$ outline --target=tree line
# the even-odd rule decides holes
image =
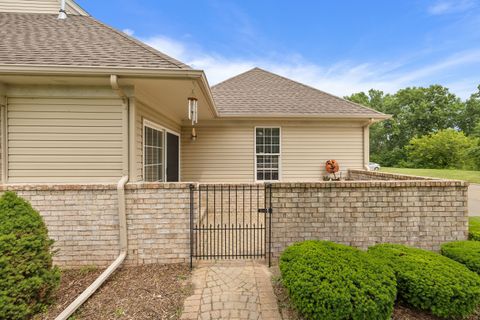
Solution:
[[[422,168],[454,168],[472,170],[480,170],[480,84],[477,92],[472,94],[468,99],[462,100],[442,85],[432,85],[428,87],[410,87],[399,90],[393,94],[386,94],[379,90],[371,89],[367,93],[363,92],[355,93],[344,98],[390,115],[392,118],[372,125],[370,131],[370,139],[371,161],[379,163],[383,166]]]

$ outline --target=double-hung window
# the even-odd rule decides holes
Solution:
[[[151,122],[145,121],[144,124],[144,181],[152,182],[161,181],[165,181],[164,173],[165,171],[165,158],[164,154],[165,150],[165,131],[160,128]]]
[[[255,146],[256,168],[256,179],[259,180],[269,181],[274,180],[279,180],[280,147],[280,128],[263,127],[265,128],[257,127],[259,128],[255,128],[255,134],[256,142]]]

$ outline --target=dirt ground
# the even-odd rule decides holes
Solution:
[[[150,319],[178,319],[182,311],[184,299],[190,295],[192,288],[190,282],[190,270],[186,264],[159,265],[155,264],[142,266],[121,268],[69,319],[74,320],[133,319],[145,320]],[[103,270],[92,267],[85,267],[77,270],[66,270],[62,272],[61,284],[57,293],[55,302],[45,314],[35,317],[35,320],[42,320],[53,319],[87,287],[88,287]]]
[[[275,293],[277,297],[278,304],[283,320],[307,320],[299,314],[290,301],[287,290],[282,286],[280,279],[280,272],[275,266],[272,270],[273,277],[272,281]],[[393,312],[392,320],[440,320],[440,318],[434,316],[424,312],[419,311],[400,305],[396,305]],[[476,320],[480,319],[480,307],[475,314],[464,320]]]

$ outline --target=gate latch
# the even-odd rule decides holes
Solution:
[[[271,214],[272,212],[272,208],[259,208],[258,211],[258,213],[267,213]]]

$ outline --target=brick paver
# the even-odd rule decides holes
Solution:
[[[276,320],[281,319],[271,282],[271,273],[263,263],[249,260],[212,261],[200,262],[193,271],[192,281],[194,286],[194,293],[184,302],[184,309],[181,319],[237,319]]]

